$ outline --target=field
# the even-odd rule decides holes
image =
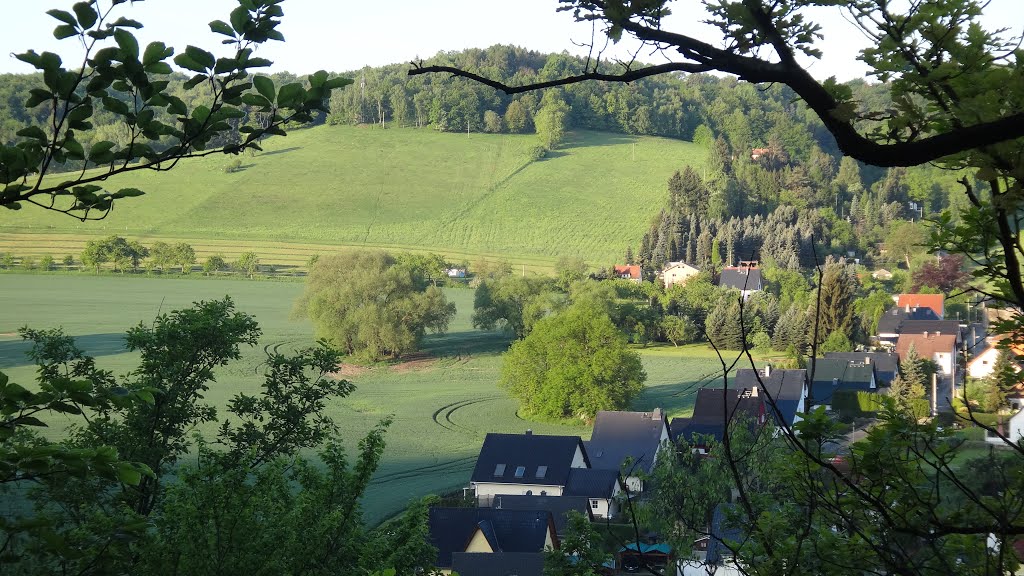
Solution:
[[[447,335],[430,337],[427,347],[428,356],[398,365],[369,368],[344,365],[343,373],[359,386],[353,395],[330,405],[330,414],[340,426],[345,440],[353,445],[381,416],[395,414],[384,461],[364,500],[368,520],[377,521],[401,509],[412,498],[465,486],[485,432],[521,432],[529,428],[541,433],[590,435],[587,427],[526,421],[516,415],[517,403],[496,387],[503,351],[509,343],[506,334],[474,331],[469,323],[473,293],[469,290],[448,290],[447,295],[457,304],[458,314]],[[121,334],[138,322],[150,322],[158,312],[183,307],[196,300],[232,296],[238,309],[254,315],[264,330],[259,346],[244,351],[244,358],[219,371],[207,399],[221,407],[237,390],[254,391],[261,379],[261,365],[267,349],[290,349],[312,344],[312,329],[307,321],[290,319],[291,304],[303,288],[301,283],[219,279],[206,281],[137,277],[0,274],[0,301],[6,303],[0,313],[0,368],[18,383],[32,383],[35,371],[24,359],[25,344],[13,333],[24,324],[37,328],[61,326],[105,368],[120,376],[133,367],[136,357],[122,349]],[[689,414],[696,386],[709,382],[717,361],[704,347],[660,348],[642,352],[649,385],[633,408],[647,410],[660,406],[671,415]],[[53,420],[48,433],[57,438],[63,431],[62,421]]]
[[[138,172],[111,182],[114,187],[134,186],[148,191],[145,197],[120,203],[104,221],[84,223],[33,207],[0,213],[0,251],[30,256],[77,254],[87,238],[114,233],[151,242],[158,239],[188,241],[196,247],[200,258],[220,251],[231,259],[247,249],[257,251],[265,263],[302,267],[311,255],[347,246],[369,246],[437,251],[454,261],[504,258],[519,266],[548,270],[559,255],[578,256],[600,267],[620,258],[628,244],[637,244],[650,220],[666,204],[666,182],[675,169],[704,163],[704,149],[678,140],[584,132],[573,133],[564,147],[538,162],[529,156],[538,139],[531,135],[443,134],[430,130],[321,126],[266,141],[264,153],[242,155],[243,169],[230,174],[223,170],[231,158],[219,155],[185,162],[170,173]]]

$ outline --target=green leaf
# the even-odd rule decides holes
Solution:
[[[109,96],[103,96],[102,101],[105,109],[116,114],[122,115],[126,115],[129,113],[129,109],[126,103],[116,98]]]
[[[31,126],[22,129],[17,132],[16,135],[27,138],[35,139],[44,142],[48,139],[42,129],[36,126]]]
[[[203,105],[199,105],[194,108],[192,114],[192,118],[201,123],[206,121],[210,114],[210,110],[207,106]]]
[[[227,36],[234,37],[235,35],[234,31],[230,25],[225,22],[221,20],[216,20],[209,23],[209,26],[212,32],[222,34]]]
[[[305,91],[300,83],[291,83],[283,86],[279,89],[277,101],[279,106],[284,107],[301,103]]]
[[[169,64],[165,62],[158,62],[144,66],[144,70],[148,73],[153,74],[158,74],[165,75],[170,74],[173,72]]]
[[[165,44],[158,41],[149,43],[146,48],[143,55],[142,62],[143,65],[150,65],[170,56],[174,53],[173,48],[167,48]]]
[[[59,40],[74,36],[78,34],[77,30],[74,26],[70,25],[61,25],[54,28],[53,34],[55,38]]]
[[[114,22],[109,26],[114,27],[128,27],[138,29],[144,28],[142,24],[136,20],[123,17],[120,17]]]
[[[124,53],[134,59],[137,59],[139,55],[139,45],[137,40],[131,32],[123,29],[119,29],[114,32],[114,38],[118,45]]]
[[[188,45],[185,50],[185,54],[189,56],[194,61],[200,65],[205,69],[213,68],[216,63],[215,57],[209,52],[194,46]]]
[[[43,102],[49,101],[53,98],[53,94],[45,90],[36,88],[30,90],[30,97],[26,100],[25,105],[26,108],[31,108],[36,106]]]
[[[73,15],[66,11],[55,9],[53,9],[46,12],[50,16],[66,24],[74,26],[77,22]]]
[[[108,141],[101,141],[91,145],[89,152],[89,159],[93,162],[99,164],[109,162],[113,156],[111,152],[115,145],[115,143]]]
[[[309,80],[310,86],[314,88],[321,87],[324,85],[328,77],[328,73],[323,70],[319,70],[309,76]]]
[[[42,427],[47,427],[47,424],[37,418],[30,416],[26,416],[19,418],[15,421],[20,425]]]
[[[141,482],[142,474],[135,466],[129,463],[119,463],[117,467],[117,477],[122,483],[130,485],[137,485]]]
[[[176,56],[174,59],[175,64],[190,71],[203,73],[207,70],[199,63],[194,60],[191,56],[185,53],[183,53]]]
[[[253,106],[268,108],[273,105],[270,101],[259,94],[248,93],[242,96],[242,102],[248,105]]]
[[[79,2],[73,5],[73,10],[82,29],[89,29],[94,25],[98,17],[98,15],[95,10],[91,7],[90,2]]]
[[[275,87],[272,79],[262,76],[253,76],[253,82],[254,86],[260,94],[269,101],[272,102],[275,100]]]
[[[247,26],[251,21],[251,17],[249,12],[244,6],[238,6],[230,14],[230,21],[233,28],[238,34],[245,32]]]
[[[84,159],[84,149],[81,143],[75,140],[69,138],[65,140],[63,147],[68,154],[70,156],[77,159]]]
[[[40,56],[40,64],[43,70],[55,70],[61,67],[62,61],[58,55],[50,52],[43,52]]]
[[[141,196],[145,194],[145,192],[136,188],[122,188],[112,195],[119,198],[136,197]]]

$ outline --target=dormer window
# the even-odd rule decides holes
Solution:
[[[515,478],[523,478],[525,474],[525,466],[518,466],[515,471]]]
[[[494,471],[494,476],[499,477],[503,476],[505,471],[506,465],[504,464],[497,464]]]
[[[536,478],[541,479],[545,478],[548,466],[538,466],[536,473]]]

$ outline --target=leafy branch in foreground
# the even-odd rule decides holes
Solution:
[[[227,21],[215,20],[209,25],[212,32],[226,37],[222,43],[233,47],[233,54],[222,57],[190,44],[181,54],[157,40],[142,48],[131,30],[143,27],[137,20],[115,16],[116,7],[127,0],[88,0],[75,4],[72,12],[54,9],[47,13],[61,23],[53,31],[57,39],[78,39],[84,50],[83,62],[67,68],[57,54],[30,50],[15,56],[42,72],[43,86],[32,89],[25,108],[44,107],[49,111],[46,127],[31,126],[16,132],[21,139],[13,145],[0,145],[0,206],[17,210],[27,203],[85,220],[106,218],[118,199],[140,196],[145,192],[135,188],[107,189],[103,182],[116,175],[144,169],[163,171],[173,168],[179,160],[219,153],[237,154],[249,148],[258,150],[260,140],[269,135],[285,135],[285,126],[310,122],[316,112],[325,112],[331,91],[351,83],[347,78],[330,78],[324,70],[308,76],[308,87],[296,82],[277,87],[269,77],[253,75],[252,70],[272,65],[269,60],[252,55],[258,46],[270,40],[285,40],[277,29],[283,12],[279,0],[240,0]],[[121,143],[99,139],[86,148],[81,135],[93,129],[92,117],[99,113],[115,116],[127,131]],[[183,87],[196,93],[199,103],[191,106],[168,89],[172,55],[174,64],[193,74]],[[55,170],[67,173],[48,178]]]

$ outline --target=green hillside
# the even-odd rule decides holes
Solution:
[[[180,238],[203,243],[303,244],[309,252],[321,245],[365,245],[427,249],[455,256],[498,256],[527,261],[549,261],[560,255],[577,255],[600,266],[611,262],[639,237],[664,204],[666,181],[675,169],[704,162],[704,150],[690,143],[660,138],[581,132],[572,134],[566,145],[543,160],[531,161],[530,150],[538,144],[535,135],[444,134],[428,129],[378,129],[366,127],[320,126],[266,142],[265,153],[241,156],[243,169],[230,174],[224,170],[231,157],[217,156],[185,162],[169,173],[135,173],[111,183],[113,187],[135,186],[148,191],[145,197],[120,203],[106,220],[82,224],[68,217],[29,207],[18,212],[0,212],[0,251],[11,250],[21,255],[53,252],[48,246],[56,237],[113,234],[143,238]],[[44,234],[26,238],[21,233]]]

